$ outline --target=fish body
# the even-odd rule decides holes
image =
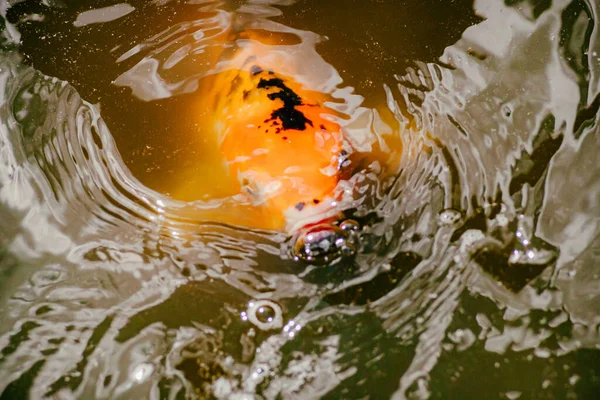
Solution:
[[[335,203],[335,192],[339,179],[340,162],[348,151],[344,149],[343,136],[340,125],[325,118],[332,113],[324,107],[318,93],[306,91],[291,79],[263,69],[257,64],[253,64],[246,70],[240,70],[231,82],[231,87],[214,117],[220,146],[220,152],[231,176],[239,182],[240,200],[261,209],[262,219],[255,227],[286,228],[286,220],[310,214],[309,210],[324,207],[318,205]]]
[[[250,31],[244,31],[235,36],[244,44],[237,49],[238,53],[219,61],[215,72],[200,81],[197,109],[202,121],[198,133],[212,144],[212,152],[206,152],[206,158],[218,160],[218,166],[211,165],[210,170],[220,170],[209,178],[220,194],[227,193],[206,219],[244,227],[276,230],[292,233],[300,228],[340,218],[339,202],[343,195],[339,183],[350,175],[357,165],[350,166],[355,152],[338,121],[340,116],[327,105],[329,99],[327,94],[314,89],[320,87],[318,81],[313,85],[305,79],[302,83],[280,71],[293,71],[302,60],[274,55],[271,44],[281,41],[270,33],[266,35]],[[190,199],[189,195],[178,196]]]
[[[336,213],[336,190],[340,177],[341,165],[351,151],[344,138],[340,125],[334,121],[334,112],[325,105],[327,99],[325,94],[311,90],[290,77],[278,73],[273,62],[262,56],[265,48],[264,40],[253,42],[246,33],[244,40],[246,44],[242,51],[247,54],[242,65],[222,63],[221,70],[200,80],[198,109],[202,121],[199,133],[215,144],[212,150],[218,154],[220,174],[215,183],[227,188],[229,196],[223,199],[223,205],[214,210],[211,220],[254,228],[290,231],[295,226],[318,221]]]

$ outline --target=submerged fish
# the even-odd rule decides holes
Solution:
[[[214,143],[222,169],[215,183],[227,189],[231,195],[223,200],[210,216],[215,221],[255,228],[292,232],[300,227],[336,218],[340,215],[338,203],[342,194],[338,184],[351,173],[351,157],[354,152],[339,124],[335,122],[335,112],[326,105],[327,95],[306,87],[295,80],[278,72],[275,63],[263,56],[265,38],[255,41],[256,34],[245,32],[246,45],[241,51],[245,52],[242,64],[231,66],[202,80],[199,92],[199,108],[203,114],[202,134]]]

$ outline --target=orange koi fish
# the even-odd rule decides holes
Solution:
[[[352,150],[341,127],[334,120],[334,111],[326,106],[326,95],[301,85],[292,78],[278,73],[272,61],[264,61],[261,54],[265,41],[264,37],[254,46],[251,40],[243,50],[249,55],[241,65],[226,69],[202,80],[198,108],[202,115],[202,133],[212,144],[220,172],[212,175],[212,185],[219,188],[219,195],[228,194],[218,208],[214,209],[211,216],[215,221],[255,228],[292,232],[298,228],[336,217],[339,213],[337,203],[340,197],[338,184],[344,176]],[[252,35],[245,32],[246,38],[254,39]]]

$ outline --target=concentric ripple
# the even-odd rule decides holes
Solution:
[[[481,0],[473,6],[483,21],[464,30],[462,38],[439,54],[439,62],[416,60],[376,82],[383,108],[350,86],[332,56],[318,52],[324,36],[279,23],[293,1],[185,2],[161,1],[112,6],[98,14],[72,5],[61,8],[27,1],[0,7],[5,25],[0,42],[0,309],[0,398],[280,398],[542,398],[588,398],[598,390],[600,201],[599,139],[600,47],[595,3],[582,1],[533,2]],[[205,211],[224,204],[219,201],[178,202],[162,191],[157,176],[177,179],[172,169],[138,174],[129,151],[124,136],[145,137],[133,128],[137,118],[178,119],[172,115],[128,114],[117,118],[129,105],[139,110],[177,110],[197,92],[203,78],[243,61],[245,39],[224,40],[230,30],[278,33],[283,42],[263,44],[267,55],[283,62],[284,74],[306,83],[318,82],[354,148],[367,152],[370,137],[391,134],[402,143],[401,150],[389,149],[387,157],[401,160],[392,166],[371,162],[339,185],[347,193],[344,218],[335,225],[315,225],[294,235],[227,225],[207,219]],[[86,64],[48,76],[28,48],[31,31],[77,37],[76,46],[95,28],[123,34],[107,44],[106,74],[85,79]],[[147,32],[129,27],[134,21],[144,21]],[[393,116],[393,124],[383,123],[382,112]]]

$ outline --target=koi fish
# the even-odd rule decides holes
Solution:
[[[292,232],[300,227],[339,217],[340,213],[337,204],[340,198],[339,184],[348,174],[352,147],[345,138],[343,130],[333,117],[336,113],[326,105],[327,97],[321,92],[311,90],[293,79],[278,72],[272,62],[264,61],[261,56],[262,43],[252,44],[253,35],[245,33],[249,43],[244,49],[248,56],[241,65],[228,68],[202,80],[198,108],[203,115],[202,134],[213,142],[214,153],[218,154],[220,173],[214,184],[225,188],[230,195],[221,202],[211,217],[220,222],[255,228]]]

